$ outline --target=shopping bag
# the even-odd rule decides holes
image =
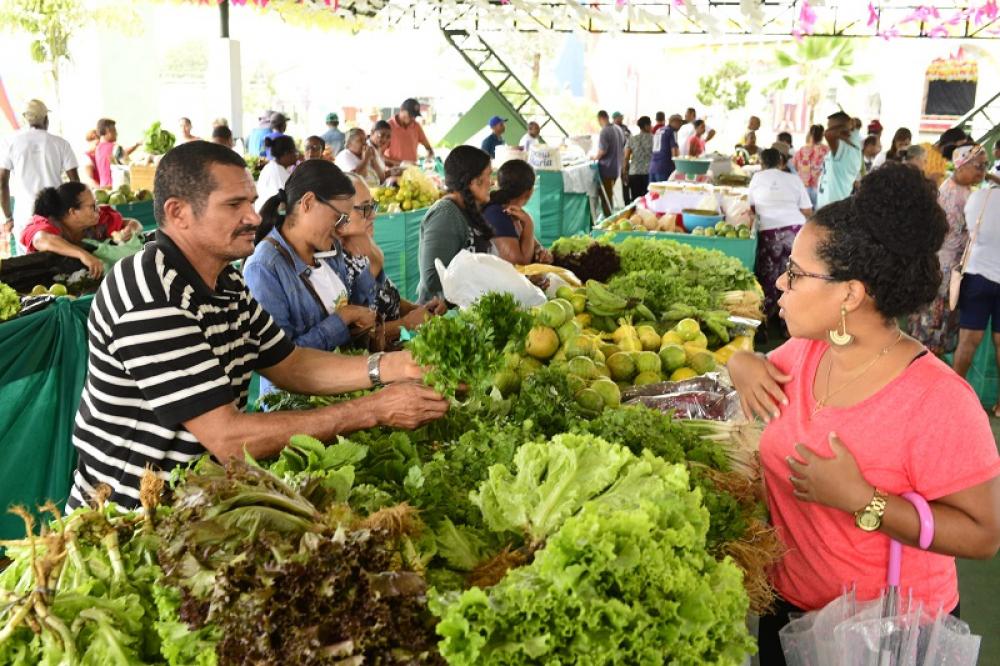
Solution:
[[[457,254],[446,268],[439,258],[434,261],[446,300],[463,308],[468,307],[484,294],[491,292],[501,292],[510,293],[524,307],[529,308],[546,303],[545,293],[517,271],[513,265],[497,256],[487,254],[473,253],[463,250]]]
[[[142,234],[133,234],[129,240],[122,243],[114,243],[111,239],[100,242],[90,239],[84,239],[84,243],[88,245],[90,252],[104,263],[107,272],[120,260],[133,255],[142,250],[144,244]]]

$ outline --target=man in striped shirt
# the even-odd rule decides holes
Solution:
[[[72,438],[80,456],[68,505],[72,509],[86,503],[98,484],[109,484],[113,501],[130,508],[139,505],[139,481],[147,464],[162,476],[208,452],[221,461],[243,456],[244,450],[258,459],[276,455],[294,433],[307,433],[325,441],[342,434],[380,425],[413,428],[444,415],[448,402],[418,381],[423,373],[406,352],[353,358],[294,346],[254,300],[232,262],[250,256],[260,219],[254,209],[255,187],[240,155],[220,145],[197,140],[177,147],[164,156],[156,171],[154,209],[159,227],[154,241],[133,257],[120,261],[105,279],[94,300],[88,322],[90,350],[88,372]],[[336,394],[388,383],[388,387],[362,398],[310,411],[245,414],[251,371],[257,371],[279,387],[303,394]],[[350,210],[330,210],[331,230],[336,217]]]

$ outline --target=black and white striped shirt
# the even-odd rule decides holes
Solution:
[[[139,506],[139,483],[147,463],[164,478],[177,465],[185,465],[206,451],[182,423],[218,407],[235,402],[239,410],[246,407],[251,371],[275,365],[292,353],[294,346],[251,296],[239,272],[228,266],[219,277],[215,291],[210,290],[175,244],[162,232],[139,253],[118,263],[104,281],[94,299],[88,321],[90,351],[87,377],[75,423],[73,442],[80,456],[68,505],[71,510],[86,502],[97,484],[106,483],[113,489],[111,500],[129,508]]]

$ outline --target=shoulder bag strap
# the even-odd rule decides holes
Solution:
[[[981,210],[974,230],[965,248],[959,266],[960,271],[964,276],[967,264],[971,256],[971,251],[976,241],[993,189],[988,189],[985,201]]]
[[[308,278],[304,273],[299,273],[298,276],[301,280],[307,290],[319,306],[322,312],[326,313],[327,309],[321,298]],[[287,249],[280,244],[277,240],[272,237],[266,237],[265,240],[271,244],[285,260],[294,271],[294,262]]]

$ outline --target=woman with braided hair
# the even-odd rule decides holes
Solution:
[[[422,305],[437,297],[443,297],[442,289],[434,261],[439,258],[446,267],[462,249],[477,253],[488,253],[492,251],[492,231],[482,214],[482,209],[490,200],[492,166],[490,156],[478,148],[470,146],[457,146],[448,156],[444,163],[446,194],[428,210],[421,224],[419,258],[420,282],[417,299]]]

